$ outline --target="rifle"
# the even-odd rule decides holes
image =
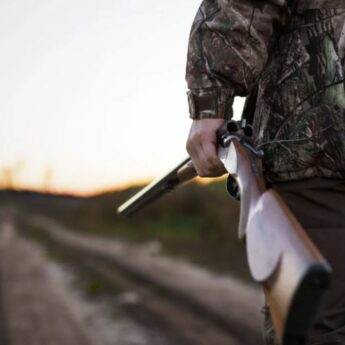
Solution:
[[[331,268],[277,192],[266,188],[262,174],[262,166],[261,159],[264,153],[254,148],[251,142],[252,128],[244,123],[229,121],[218,133],[218,155],[229,174],[227,182],[227,189],[231,196],[241,201],[241,207],[239,229],[239,237],[245,244],[250,271],[253,278],[262,285],[271,314],[274,327],[280,343],[284,345],[301,345],[305,343],[309,330],[315,322],[331,280]],[[165,176],[153,182],[132,198],[118,208],[120,214],[130,216],[157,198],[197,175],[188,157]]]

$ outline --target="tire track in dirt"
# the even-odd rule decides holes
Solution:
[[[102,271],[110,280],[116,276],[124,278],[135,287],[144,287],[149,291],[154,291],[155,299],[169,300],[180,308],[185,308],[188,312],[208,320],[210,326],[205,326],[205,319],[200,324],[199,329],[204,329],[212,327],[218,328],[219,334],[227,333],[231,340],[214,342],[214,344],[259,344],[261,340],[261,317],[259,311],[262,301],[262,296],[260,291],[234,279],[215,276],[203,270],[182,262],[160,256],[152,255],[139,248],[116,241],[81,235],[65,228],[50,219],[36,216],[29,221],[46,233],[56,242],[80,255],[81,261],[87,262],[86,258],[93,261],[92,265],[96,271]],[[191,339],[191,343],[202,345],[201,336],[197,343],[192,336],[184,333],[185,337]],[[179,312],[170,310],[170,316]],[[163,311],[156,311],[158,314]],[[209,341],[205,344],[213,343]]]

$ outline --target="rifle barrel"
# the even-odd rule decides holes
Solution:
[[[118,206],[117,212],[122,215],[129,217],[144,207],[149,203],[157,199],[167,192],[172,190],[179,185],[197,176],[196,172],[193,166],[190,158],[188,157],[179,164],[172,170],[162,177],[155,180],[119,207]]]

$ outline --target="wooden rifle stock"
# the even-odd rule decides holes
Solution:
[[[254,279],[262,284],[269,307],[276,333],[282,345],[305,344],[308,332],[315,321],[322,304],[325,294],[330,284],[331,268],[315,246],[285,203],[273,189],[266,190],[260,167],[261,163],[259,159],[255,157],[237,140],[232,140],[223,161],[227,170],[238,183],[241,193],[241,212],[239,230],[239,237],[245,241],[248,261],[251,273]]]
[[[316,319],[318,312],[322,306],[322,302],[330,284],[331,268],[307,235],[297,220],[280,197],[274,190],[266,189],[262,174],[260,153],[252,147],[249,138],[248,131],[244,125],[240,130],[235,122],[231,121],[218,134],[219,144],[218,155],[229,174],[228,187],[235,180],[240,192],[241,210],[239,228],[239,237],[246,245],[247,256],[250,269],[253,278],[262,285],[271,314],[277,336],[281,345],[301,345],[305,343],[309,331]],[[196,175],[190,159],[186,159],[164,177],[152,183],[120,207],[117,212],[126,215],[131,215],[151,201]]]

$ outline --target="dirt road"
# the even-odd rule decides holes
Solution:
[[[82,324],[77,320],[60,290],[60,286],[52,278],[47,269],[46,262],[40,248],[17,235],[12,222],[6,221],[1,225],[0,250],[1,259],[0,263],[1,281],[1,303],[3,343],[14,345],[36,345],[40,344],[51,345],[90,345],[94,344]]]
[[[63,227],[50,219],[34,216],[27,220],[38,231],[49,235],[51,241],[76,257],[81,264],[113,284],[121,287],[121,291],[111,303],[127,304],[126,325],[128,333],[137,335],[133,338],[120,340],[120,332],[112,333],[123,320],[115,320],[111,317],[106,321],[107,327],[101,326],[96,312],[86,316],[84,305],[89,302],[83,300],[76,306],[76,294],[71,292],[66,281],[57,275],[42,249],[20,234],[25,233],[25,229],[16,229],[12,220],[8,219],[1,223],[0,242],[0,270],[1,308],[0,325],[5,331],[1,345],[62,344],[109,344],[191,345],[260,344],[261,340],[260,328],[261,318],[259,311],[262,301],[262,296],[258,289],[254,289],[232,278],[217,276],[189,264],[164,257],[151,248],[135,246],[93,237],[86,237]],[[92,326],[84,320],[93,318]]]

